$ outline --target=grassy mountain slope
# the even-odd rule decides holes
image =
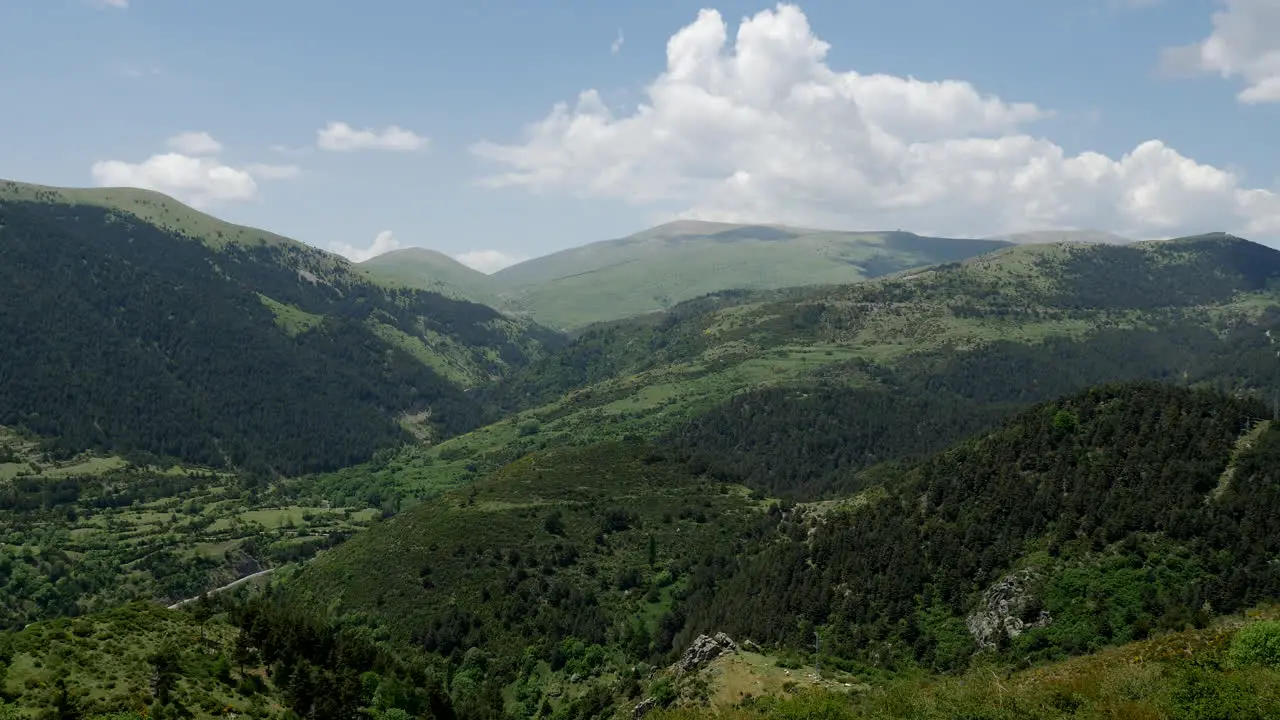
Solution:
[[[360,268],[381,281],[436,292],[452,297],[495,305],[495,285],[490,276],[469,267],[442,253],[430,249],[414,247],[396,250],[377,256],[358,264]]]
[[[73,188],[46,186],[0,179],[0,202],[34,202],[58,205],[79,205],[125,212],[174,235],[189,237],[215,249],[232,244],[249,247],[262,246],[278,246],[311,251],[311,257],[320,267],[344,264],[341,258],[316,250],[297,241],[259,229],[233,224],[198,211],[158,192],[135,188]]]
[[[552,334],[484,307],[420,291],[392,291],[370,282],[343,260],[291,241],[209,243],[205,235],[176,234],[117,209],[56,202],[56,195],[37,202],[0,200],[0,334],[7,349],[4,383],[0,383],[0,425],[20,426],[54,439],[61,453],[86,449],[168,456],[203,465],[231,465],[290,473],[350,464],[404,438],[403,418],[417,418],[414,429],[423,434],[449,434],[480,422],[486,413],[464,389],[509,371],[559,340]]]
[[[428,289],[451,287],[469,299],[488,302],[505,311],[528,316],[552,327],[571,328],[657,311],[698,296],[727,289],[764,289],[854,282],[908,268],[961,259],[1008,245],[1004,241],[933,238],[902,232],[841,232],[773,226],[681,221],[653,228],[622,239],[599,242],[522,262],[480,279],[442,261],[436,252],[415,253],[411,259],[402,250],[364,264],[375,276]]]
[[[1229,236],[1211,236],[1127,246],[1027,244],[966,261],[837,288],[725,293],[685,303],[667,312],[586,330],[561,352],[545,357],[488,392],[515,414],[501,422],[433,446],[409,448],[393,457],[320,480],[336,494],[420,495],[457,484],[540,447],[627,435],[688,435],[715,464],[750,465],[780,480],[770,491],[831,489],[858,468],[908,452],[932,452],[1025,406],[1098,383],[1126,380],[1159,379],[1253,390],[1280,379],[1273,337],[1280,333],[1280,301],[1271,285],[1280,274],[1280,252]],[[801,481],[780,458],[797,454],[844,458]],[[817,403],[828,409],[819,432],[801,432],[778,421]],[[748,414],[754,423],[725,422],[727,415]]]

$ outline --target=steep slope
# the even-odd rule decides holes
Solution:
[[[495,286],[490,276],[473,269],[442,253],[430,249],[414,247],[396,250],[377,256],[358,264],[359,268],[385,283],[437,292],[451,297],[489,304],[493,304]]]
[[[86,449],[170,457],[201,464],[246,467],[288,473],[339,466],[365,459],[377,448],[397,443],[405,433],[397,418],[413,415],[417,432],[434,435],[457,433],[481,422],[487,415],[465,388],[503,374],[559,340],[552,334],[484,307],[420,291],[392,291],[372,283],[339,258],[292,241],[237,235],[234,242],[212,243],[208,237],[162,229],[120,209],[91,204],[63,204],[53,191],[39,190],[40,202],[0,200],[0,335],[7,350],[0,390],[0,425],[20,426],[53,439],[60,453]]]
[[[568,346],[490,389],[495,403],[518,413],[507,420],[429,448],[414,448],[384,462],[321,480],[340,500],[346,493],[424,494],[465,481],[539,447],[637,433],[692,444],[717,471],[750,466],[752,482],[773,492],[812,496],[837,489],[858,469],[874,462],[931,452],[1034,403],[1101,382],[1153,379],[1266,392],[1280,379],[1274,338],[1280,337],[1280,297],[1272,287],[1280,272],[1280,252],[1238,238],[1211,236],[1125,246],[1072,244],[1018,246],[967,261],[836,288],[718,293],[652,316],[591,328]],[[781,420],[816,408],[825,408],[817,425]]]

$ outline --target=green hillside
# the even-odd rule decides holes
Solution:
[[[920,669],[936,672],[963,670],[977,657],[1024,664],[1057,659],[1192,626],[1205,627],[1215,614],[1236,612],[1280,593],[1280,575],[1269,560],[1277,553],[1275,469],[1280,466],[1280,427],[1257,423],[1270,409],[1261,403],[1160,384],[1131,384],[1095,388],[1023,411],[997,428],[918,462],[881,466],[860,474],[859,493],[817,503],[776,503],[745,492],[732,478],[708,479],[695,463],[643,443],[612,443],[534,453],[467,489],[428,501],[318,557],[283,588],[305,607],[394,642],[407,642],[460,664],[482,652],[488,673],[518,687],[547,687],[547,672],[578,675],[581,682],[620,689],[635,662],[668,663],[699,634],[724,631],[778,653],[806,653],[818,632],[831,668],[863,679]]]
[[[442,253],[424,248],[414,247],[391,251],[362,262],[358,266],[380,281],[436,292],[452,297],[495,305],[495,284],[490,276],[469,267]]]
[[[699,296],[728,289],[764,289],[850,283],[910,268],[957,260],[1009,245],[1005,241],[932,238],[901,232],[842,232],[774,226],[681,221],[663,225],[620,239],[594,243],[522,262],[487,276],[458,269],[451,260],[431,251],[398,251],[362,264],[376,277],[425,289],[449,288],[460,297],[489,303],[509,313],[527,316],[549,326],[566,329],[658,311]]]
[[[465,390],[514,370],[560,340],[554,334],[485,307],[422,291],[390,290],[371,282],[342,259],[291,241],[246,235],[222,244],[208,240],[218,224],[191,225],[204,216],[188,211],[166,230],[120,209],[93,204],[64,204],[56,191],[9,184],[10,192],[35,192],[39,201],[0,200],[0,341],[6,348],[5,381],[0,384],[0,425],[22,427],[48,440],[61,455],[91,449],[126,455],[171,458],[208,466],[230,466],[288,474],[352,464],[411,436],[451,435],[482,423],[489,412]],[[150,204],[154,197],[127,192],[119,197]],[[164,216],[172,202],[145,206]],[[87,197],[117,198],[110,192]]]
[[[1280,251],[1228,236],[1201,237],[1130,245],[1031,245],[1014,247],[967,261],[836,288],[722,293],[674,307],[671,311],[585,330],[570,345],[484,391],[511,414],[503,421],[429,447],[413,447],[375,463],[319,479],[336,501],[424,495],[455,486],[538,448],[639,434],[690,446],[715,466],[748,466],[775,479],[768,489],[807,496],[837,488],[843,473],[901,455],[935,451],[1032,403],[1101,383],[1145,379],[1255,390],[1280,382],[1272,336],[1280,332],[1280,299],[1271,287],[1280,273]],[[833,458],[828,469],[800,480],[786,468],[795,454]],[[816,404],[826,408],[821,427],[796,425],[791,416]],[[740,413],[755,421],[724,430],[722,419]]]

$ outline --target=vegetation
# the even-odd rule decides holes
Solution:
[[[333,506],[311,495],[297,482],[260,483],[248,477],[207,469],[176,466],[167,469],[132,465],[116,459],[80,455],[60,465],[48,461],[31,440],[0,432],[0,441],[11,447],[20,463],[1,466],[19,469],[0,485],[0,628],[19,628],[38,620],[98,612],[138,599],[175,603],[247,575],[305,559],[339,543],[380,516],[376,509]]]
[[[666,664],[699,633],[723,630],[782,652],[805,651],[817,632],[832,667],[854,674],[963,671],[977,654],[1023,665],[1068,657],[1190,626],[1205,627],[1217,613],[1239,611],[1280,591],[1270,560],[1276,553],[1274,474],[1280,462],[1280,431],[1263,418],[1270,409],[1254,401],[1160,384],[1132,384],[1096,388],[1024,411],[994,430],[919,462],[875,466],[854,478],[862,493],[838,500],[794,505],[761,500],[725,480],[709,483],[694,464],[644,442],[608,443],[532,454],[467,489],[425,502],[314,560],[284,588],[292,600],[391,642],[408,643],[457,664],[476,646],[492,654],[487,671],[509,684],[528,684],[568,665],[575,642],[594,659],[573,673],[592,687],[613,687],[635,663]],[[648,537],[655,538],[656,562],[648,564]]]
[[[424,248],[414,247],[390,251],[361,262],[358,267],[374,278],[385,283],[435,292],[452,297],[483,303],[491,306],[496,305],[495,284],[489,275],[473,269],[442,253]]]
[[[788,687],[765,694],[736,694],[731,698],[716,698],[717,683],[713,679],[710,698],[680,697],[680,706],[657,710],[644,717],[659,720],[790,718],[796,720],[952,720],[963,717],[996,720],[1094,720],[1110,719],[1259,720],[1280,714],[1280,671],[1261,665],[1237,665],[1227,648],[1265,623],[1233,618],[1206,629],[1176,632],[1073,659],[1017,671],[989,662],[952,678],[910,673],[838,689],[805,687],[811,683],[791,681]]]
[[[70,191],[0,183],[0,340],[8,349],[0,383],[0,717],[487,718],[697,717],[894,718],[1268,718],[1280,713],[1280,626],[1270,602],[1280,593],[1280,477],[1279,253],[1223,234],[1136,245],[1026,245],[960,261],[986,246],[893,233],[852,237],[775,227],[679,225],[595,248],[529,263],[488,280],[524,289],[495,301],[561,314],[546,287],[602,313],[662,311],[584,328],[570,340],[494,310],[407,286],[281,237],[227,225],[148,193]],[[737,287],[687,301],[634,295],[673,257],[686,269],[720,267]],[[671,666],[700,634],[725,631],[743,648],[692,671]],[[800,269],[812,280],[832,268],[861,277],[902,271],[855,285],[773,289]],[[772,258],[779,250],[797,258],[759,279],[724,258]],[[463,284],[478,280],[438,256],[414,255]],[[601,282],[617,291],[614,307],[593,295]],[[902,272],[943,252],[947,265]]]
[[[89,448],[139,459],[176,459],[196,464],[286,474],[333,468],[368,459],[377,448],[392,446],[408,436],[398,419],[416,416],[424,434],[453,435],[485,421],[487,410],[464,392],[464,384],[430,362],[488,378],[525,362],[555,337],[505,319],[489,308],[418,291],[388,291],[364,281],[348,268],[336,265],[327,281],[304,269],[308,254],[291,245],[227,245],[215,252],[202,243],[100,207],[8,202],[0,204],[0,340],[6,348],[5,382],[0,383],[0,424],[21,427],[50,439],[50,451],[62,456]]]
[[[783,227],[682,221],[659,226],[622,239],[599,242],[522,262],[487,276],[457,268],[452,261],[429,251],[400,251],[362,264],[376,277],[424,289],[455,292],[458,296],[488,304],[556,328],[570,329],[662,310],[698,296],[729,289],[767,289],[855,282],[910,268],[957,260],[1004,247],[1008,242],[925,237],[903,232],[841,232]]]
[[[507,415],[504,420],[438,444],[405,448],[370,464],[319,478],[317,485],[336,502],[381,502],[392,497],[420,499],[463,484],[539,448],[620,438],[629,434],[660,437],[701,456],[711,469],[744,476],[752,486],[805,499],[837,491],[856,470],[884,460],[919,458],[1010,416],[1018,409],[1100,383],[1147,379],[1269,395],[1280,382],[1273,337],[1280,337],[1280,299],[1270,287],[1280,275],[1280,252],[1224,235],[1127,246],[1020,246],[967,262],[835,289],[758,292],[728,291],[680,305],[665,313],[587,329],[566,346],[480,392]],[[1106,288],[1124,285],[1111,299]],[[818,413],[811,424],[797,422]]]

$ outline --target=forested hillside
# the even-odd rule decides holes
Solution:
[[[1274,474],[1280,465],[1280,434],[1264,404],[1159,383],[1100,387],[1022,412],[1000,427],[918,463],[873,467],[860,478],[863,493],[837,501],[795,505],[750,501],[730,476],[708,485],[693,466],[656,448],[624,444],[533,454],[469,489],[425,503],[318,558],[289,586],[314,612],[322,609],[457,660],[470,645],[493,650],[495,671],[520,674],[508,649],[523,647],[556,667],[569,639],[577,638],[602,661],[662,660],[700,633],[721,630],[776,647],[802,649],[820,631],[829,653],[870,667],[956,669],[987,642],[1011,658],[1048,658],[1093,650],[1237,610],[1280,592],[1280,578],[1269,565],[1278,543]],[[1012,572],[1019,635],[1001,629],[976,637],[965,621],[983,610],[984,593]]]
[[[1273,286],[1280,273],[1280,252],[1227,235],[1128,245],[1023,245],[961,263],[835,288],[759,292],[727,291],[678,305],[670,311],[584,330],[564,350],[548,355],[481,392],[510,415],[502,421],[430,447],[412,447],[364,466],[321,478],[318,485],[340,502],[422,496],[462,484],[536,449],[635,435],[666,439],[700,457],[712,470],[740,473],[758,488],[804,500],[847,488],[855,471],[884,460],[918,458],[1002,420],[1023,407],[1100,383],[1145,379],[1268,394],[1280,379],[1275,340],[1280,334],[1280,298]]]
[[[412,429],[423,434],[447,437],[485,422],[488,413],[464,388],[511,371],[559,340],[553,334],[505,318],[492,309],[420,291],[390,291],[369,282],[341,261],[331,262],[324,277],[307,269],[318,252],[297,244],[227,244],[215,250],[197,238],[163,230],[120,211],[85,205],[6,201],[0,205],[0,341],[6,349],[0,376],[0,425],[20,426],[49,438],[52,450],[63,454],[88,448],[127,455],[176,458],[192,463],[288,474],[350,465],[408,437],[400,418],[423,418]]]

